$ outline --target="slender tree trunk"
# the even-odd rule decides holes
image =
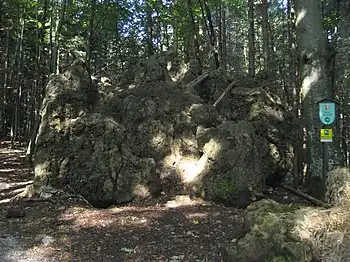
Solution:
[[[6,31],[5,57],[4,66],[4,75],[3,80],[4,78],[2,103],[3,105],[3,111],[2,109],[3,114],[0,120],[1,122],[2,134],[5,136],[7,132],[7,123],[8,115],[5,113],[8,112],[7,94],[8,80],[8,73],[9,57],[9,53],[10,35],[10,31],[8,28]]]
[[[249,29],[248,34],[248,51],[249,71],[249,75],[251,76],[255,76],[255,39],[254,20],[254,1],[252,0],[248,0],[249,9],[248,12]]]
[[[91,77],[92,71],[92,67],[91,63],[94,46],[94,36],[95,32],[94,27],[95,14],[96,4],[96,0],[91,0],[90,7],[90,12],[89,27],[88,38],[86,46],[87,46],[86,61],[87,67]]]
[[[146,1],[146,9],[145,7],[146,15],[146,22],[147,40],[147,44],[148,52],[149,56],[152,56],[154,54],[153,35],[153,25],[152,10],[150,1]]]
[[[191,0],[187,0],[188,12],[189,27],[188,36],[189,41],[190,57],[193,58],[198,59],[200,62],[200,56],[199,52],[200,48],[198,38],[198,31],[196,27],[196,22],[194,16],[192,4],[192,2]]]
[[[263,49],[264,67],[264,71],[267,72],[269,71],[269,39],[268,20],[268,1],[266,0],[262,0],[262,31],[263,45]]]
[[[38,64],[37,73],[37,79],[33,95],[34,97],[34,115],[32,123],[32,128],[30,140],[28,145],[26,155],[26,159],[30,162],[32,162],[32,157],[35,151],[36,139],[38,132],[41,120],[40,111],[42,100],[45,94],[45,84],[46,78],[45,74],[51,70],[46,68],[48,59],[47,60],[45,49],[45,27],[36,28],[38,40],[37,49],[37,60]],[[48,19],[48,7],[50,3],[50,0],[45,0],[43,7],[43,12],[38,8],[38,17],[40,17],[40,20],[43,26]],[[52,50],[53,45],[52,40],[53,40],[52,33],[52,12],[51,14],[51,23],[49,32],[50,42],[50,46],[49,50]],[[52,60],[52,53],[48,54]]]
[[[19,37],[18,42],[18,50],[15,63],[17,64],[16,73],[16,75],[17,85],[14,99],[15,101],[14,105],[12,105],[12,111],[11,132],[11,146],[13,147],[16,140],[17,140],[18,136],[18,128],[19,122],[18,124],[19,105],[21,97],[21,90],[22,92],[21,85],[22,71],[21,64],[22,66],[23,46],[23,38],[25,23],[23,16],[24,11],[23,9],[22,11],[20,7],[18,7],[18,13],[20,29]]]
[[[226,17],[226,6],[222,6],[222,13],[221,17],[222,21],[222,58],[221,65],[225,73],[227,70],[227,40],[226,42],[227,34]]]
[[[296,55],[294,31],[295,31],[294,22],[294,13],[292,13],[292,0],[288,0],[287,4],[288,27],[287,32],[289,52],[289,81],[289,87],[292,91],[292,110],[295,121],[299,119],[300,95],[300,88],[298,88],[297,80],[296,75]],[[296,125],[295,133],[294,148],[293,152],[294,154],[293,167],[294,185],[297,189],[301,183],[303,183],[302,179],[300,166],[302,163],[301,159],[302,143],[302,130],[300,130],[299,125]]]
[[[210,33],[209,37],[210,37],[212,48],[213,53],[214,57],[214,61],[216,69],[220,67],[219,56],[219,55],[216,38],[215,34],[214,27],[210,10],[207,0],[203,0],[206,13],[209,27]]]
[[[57,17],[56,22],[54,36],[54,44],[52,54],[52,69],[51,69],[54,74],[58,74],[59,72],[59,41],[63,24],[65,17],[67,2],[67,0],[63,0],[63,1],[61,4],[61,12],[59,16]],[[57,1],[57,7],[59,3]]]

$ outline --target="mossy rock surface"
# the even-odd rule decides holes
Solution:
[[[302,240],[300,231],[295,228],[296,224],[302,219],[297,208],[280,204],[272,200],[265,199],[254,203],[249,206],[246,211],[245,226],[248,232],[244,237],[238,240],[234,246],[228,249],[228,254],[227,261],[239,261],[246,262],[250,261],[283,262],[309,262],[313,261],[313,255],[312,248],[310,244]]]
[[[41,113],[42,117],[38,134],[34,159],[35,167],[35,183],[40,186],[49,184],[55,187],[72,186],[75,191],[93,202],[121,203],[130,201],[140,195],[154,195],[163,191],[167,194],[178,194],[195,193],[206,198],[244,207],[250,203],[252,191],[262,192],[268,179],[283,178],[291,166],[288,145],[280,144],[284,118],[283,112],[263,89],[233,89],[216,108],[203,100],[195,89],[172,81],[167,74],[165,61],[156,55],[150,58],[135,82],[113,87],[93,86],[86,70],[82,64],[76,63],[62,74],[53,76],[47,86]]]
[[[264,139],[256,135],[254,128],[248,121],[239,121],[237,122],[227,121],[217,127],[217,132],[212,132],[213,136],[204,146],[203,151],[206,156],[214,161],[211,172],[212,175],[208,176],[208,180],[204,180],[207,194],[209,198],[218,200],[227,204],[242,207],[249,205],[251,196],[249,191],[261,191],[264,187],[266,177],[266,173],[261,172],[265,164],[264,158],[268,153],[268,142]]]

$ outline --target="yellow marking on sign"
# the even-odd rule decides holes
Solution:
[[[332,142],[333,140],[333,134],[332,129],[321,129],[320,132],[320,136],[321,142]]]

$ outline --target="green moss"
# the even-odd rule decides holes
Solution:
[[[231,194],[234,191],[235,187],[234,183],[232,180],[232,179],[225,177],[220,177],[222,178],[217,178],[214,182],[213,189],[216,196],[218,198],[221,200],[226,200]]]
[[[257,102],[251,105],[251,109],[247,119],[249,120],[247,121],[253,121],[255,119],[261,114],[262,108],[264,108],[264,104]]]
[[[244,238],[240,239],[234,247],[230,255],[232,261],[245,261],[253,258],[258,261],[271,262],[277,262],[312,261],[312,248],[308,244],[297,238],[298,233],[293,231],[296,221],[296,208],[280,204],[272,200],[265,199],[254,203],[249,206],[246,211],[246,217],[249,222],[250,232],[246,234]],[[249,251],[254,250],[253,254]]]

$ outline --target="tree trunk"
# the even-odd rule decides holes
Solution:
[[[45,75],[47,71],[50,71],[50,68],[46,68],[47,61],[45,49],[45,27],[36,27],[38,40],[37,49],[37,60],[38,64],[37,73],[37,81],[35,85],[34,91],[32,95],[34,96],[33,108],[34,114],[31,127],[31,133],[30,140],[28,144],[26,155],[26,160],[32,161],[32,157],[34,153],[36,141],[37,134],[41,119],[40,112],[41,105],[43,96],[45,95],[45,83],[46,77]],[[38,15],[40,18],[40,22],[44,25],[47,20],[48,7],[50,3],[50,0],[45,0],[42,13],[38,8]],[[52,25],[50,25],[50,43],[52,46],[52,29]],[[52,47],[48,49],[52,51]],[[52,59],[52,53],[51,56]]]
[[[222,58],[221,65],[225,73],[227,69],[227,42],[226,38],[227,36],[226,15],[226,5],[224,6],[222,6],[222,16],[221,14],[222,22]]]
[[[146,15],[146,25],[147,39],[147,43],[148,55],[151,56],[154,54],[153,35],[153,27],[152,10],[150,1],[146,1],[146,5],[145,9]]]
[[[249,0],[248,3],[249,6],[248,15],[249,28],[248,35],[248,44],[249,52],[248,56],[249,64],[249,75],[251,76],[255,76],[255,42],[254,18],[254,2],[253,0]]]
[[[4,78],[3,89],[3,93],[2,102],[3,106],[2,113],[0,121],[1,121],[1,127],[3,136],[6,136],[7,130],[7,121],[8,117],[6,113],[6,111],[8,112],[7,94],[8,78],[8,73],[9,57],[9,53],[10,35],[10,31],[8,28],[6,31],[6,41],[4,65],[4,75],[3,80]]]
[[[209,6],[206,0],[203,0],[206,13],[209,27],[210,33],[209,37],[211,42],[213,55],[214,57],[214,61],[216,69],[217,69],[220,67],[219,56],[218,50],[216,42],[216,38],[215,34],[214,27],[212,20],[212,18]]]
[[[90,4],[90,12],[89,27],[88,38],[86,46],[87,46],[86,61],[87,67],[89,71],[90,77],[92,73],[91,59],[92,61],[92,55],[94,47],[94,33],[95,35],[94,28],[95,10],[96,0],[92,0]]]
[[[188,13],[189,25],[188,37],[189,41],[190,58],[194,58],[200,60],[199,49],[200,49],[198,39],[198,31],[196,28],[196,22],[194,16],[192,4],[191,0],[187,0]]]
[[[66,10],[67,0],[63,0],[63,2],[61,8],[61,12],[59,16],[60,17],[57,17],[54,35],[54,45],[52,53],[52,67],[51,69],[54,74],[58,74],[59,72],[59,40],[65,16]]]
[[[327,63],[328,56],[326,48],[326,39],[323,33],[320,5],[319,0],[296,0],[296,22],[298,50],[298,56],[300,64],[301,95],[302,105],[302,113],[303,121],[306,131],[306,141],[308,157],[307,163],[309,171],[312,177],[322,177],[323,173],[322,162],[323,145],[320,141],[320,131],[322,125],[318,115],[318,107],[317,102],[325,98],[331,98],[332,91],[330,87],[330,81],[328,73]],[[334,143],[330,143],[329,150],[332,160],[332,165],[335,166],[339,163],[339,156]]]
[[[263,45],[263,49],[264,67],[264,71],[267,72],[269,71],[269,40],[268,21],[268,1],[266,0],[262,0],[262,31]]]

